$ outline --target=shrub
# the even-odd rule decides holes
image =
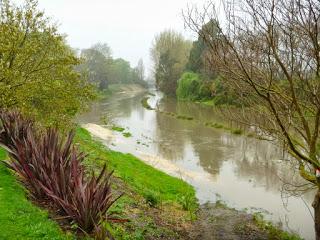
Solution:
[[[206,82],[201,79],[200,75],[192,72],[185,72],[178,81],[178,85],[177,89],[176,94],[179,100],[189,100],[193,101],[198,100],[202,100],[209,99],[210,97],[210,90],[206,83]]]
[[[107,173],[105,165],[97,178],[93,173],[87,177],[82,162],[86,156],[83,152],[79,152],[72,144],[74,133],[70,132],[65,140],[55,129],[47,129],[43,134],[37,134],[32,121],[24,118],[17,112],[0,112],[0,118],[2,125],[0,129],[0,144],[6,147],[10,156],[10,160],[4,163],[18,174],[35,199],[48,201],[48,205],[52,205],[59,210],[60,214],[76,224],[80,230],[90,233],[96,228],[97,230],[102,220],[108,220],[107,212],[110,207],[117,199],[112,200],[110,180],[112,173]]]
[[[161,198],[159,193],[152,191],[147,191],[146,193],[145,191],[144,197],[147,204],[152,207],[156,207],[160,202],[161,204]]]

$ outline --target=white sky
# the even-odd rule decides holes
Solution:
[[[40,9],[44,9],[47,15],[53,18],[59,25],[59,31],[68,35],[67,40],[70,45],[75,48],[87,48],[97,42],[105,42],[111,47],[114,57],[120,57],[130,61],[131,65],[135,66],[141,57],[148,69],[151,65],[149,51],[154,35],[166,29],[173,29],[181,32],[188,38],[194,37],[194,34],[185,30],[182,17],[181,11],[187,7],[187,4],[197,4],[201,6],[206,0],[93,0],[89,1],[85,0],[39,0]]]

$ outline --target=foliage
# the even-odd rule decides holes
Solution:
[[[186,68],[187,71],[191,71],[202,75],[202,78],[209,79],[214,79],[217,75],[217,71],[214,67],[209,64],[210,55],[209,49],[207,45],[206,38],[209,35],[211,39],[215,41],[219,39],[219,23],[213,19],[202,26],[199,32],[197,41],[194,41],[192,46]],[[204,32],[207,35],[203,35]]]
[[[0,90],[1,94],[0,99],[0,108],[17,108],[25,113],[33,116],[46,125],[64,126],[69,123],[75,114],[85,108],[87,104],[94,96],[92,87],[74,71],[74,66],[78,64],[79,60],[71,49],[66,44],[63,36],[58,31],[55,25],[51,23],[49,18],[45,17],[44,13],[38,10],[36,0],[25,0],[23,6],[17,7],[8,0],[3,0],[0,5]]]
[[[147,205],[148,203],[151,207],[155,207],[161,202],[161,198],[160,194],[154,191],[147,191],[144,194],[144,198],[145,198]]]
[[[126,129],[125,128],[114,125],[112,128],[112,130],[120,132],[122,132]]]
[[[264,219],[262,214],[258,213],[254,213],[253,215],[253,219],[259,228],[267,232],[268,232],[270,239],[281,240],[301,240],[301,239],[298,235],[291,233],[286,232],[281,229],[281,226],[274,226],[271,222],[267,221]]]
[[[150,97],[144,97],[141,101],[142,106],[147,109],[150,110],[154,110],[154,108],[153,108],[149,105],[148,100]]]
[[[6,159],[6,155],[4,150],[0,148],[0,225],[0,239],[6,239],[11,240],[15,239],[36,240],[40,240],[45,239],[50,240],[75,239],[71,234],[63,234],[58,225],[53,221],[48,218],[48,214],[47,212],[36,207],[26,198],[26,191],[15,179],[5,166],[1,162],[1,161]]]
[[[127,138],[132,137],[132,134],[129,132],[123,132],[123,134],[122,135]]]
[[[191,47],[191,42],[185,39],[181,34],[171,30],[167,30],[162,32],[155,37],[153,45],[151,49],[151,54],[154,65],[155,76],[156,82],[157,87],[166,94],[171,95],[176,95],[177,82],[183,71],[188,60],[189,54]]]
[[[176,93],[178,99],[181,100],[189,100],[193,101],[198,100],[204,100],[210,98],[210,92],[208,84],[201,79],[200,75],[192,72],[185,72],[181,77],[178,82],[178,87]]]
[[[83,49],[81,52],[81,56],[83,60],[83,64],[81,64],[78,68],[79,71],[83,74],[87,74],[88,81],[96,86],[99,90],[103,90],[107,88],[109,83],[108,78],[108,76],[107,65],[110,58],[108,58],[99,50],[94,47],[87,49]]]
[[[30,191],[35,199],[43,201],[49,201],[48,204],[53,205],[59,210],[60,214],[76,223],[80,230],[90,233],[100,224],[101,220],[108,220],[106,213],[115,200],[112,200],[110,180],[111,173],[107,173],[105,165],[97,177],[93,174],[90,176],[86,176],[84,167],[82,163],[85,157],[84,153],[78,152],[72,144],[74,134],[71,131],[65,141],[58,133],[57,130],[49,129],[40,135],[36,134],[33,126],[30,120],[25,120],[18,112],[1,112],[0,119],[2,123],[2,128],[0,132],[0,144],[4,145],[9,151],[10,161],[5,162],[6,165],[17,173]]]

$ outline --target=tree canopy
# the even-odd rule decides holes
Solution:
[[[80,72],[88,78],[89,82],[97,86],[99,90],[103,90],[107,89],[109,84],[128,84],[133,83],[142,85],[146,87],[145,74],[145,70],[142,59],[140,59],[136,67],[132,68],[129,62],[121,58],[113,59],[111,52],[111,48],[105,43],[98,43],[89,48],[81,50],[81,56],[83,60],[82,64],[77,68]]]
[[[172,30],[165,30],[155,37],[153,45],[151,49],[151,55],[154,65],[156,84],[159,89],[165,93],[169,95],[175,95],[177,86],[177,82],[185,68],[189,55],[192,43],[184,38],[181,34],[176,32]]]
[[[19,7],[12,4],[7,0],[3,0],[0,7],[0,93],[0,108],[16,108],[35,117],[45,124],[52,125],[69,122],[76,113],[85,108],[87,104],[93,97],[93,89],[74,69],[75,65],[79,64],[79,60],[76,56],[74,52],[65,42],[64,36],[58,32],[57,27],[45,16],[43,12],[37,9],[37,1],[33,0],[26,0],[23,6]]]

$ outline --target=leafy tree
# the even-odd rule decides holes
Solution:
[[[117,58],[119,59],[114,59],[111,63],[109,67],[110,73],[110,81],[113,83],[131,83],[132,81],[132,70],[129,62],[121,58]]]
[[[142,82],[145,81],[145,68],[143,62],[143,60],[141,59],[139,59],[137,66],[135,69],[137,73],[137,80],[138,82]]]
[[[108,86],[108,60],[103,52],[100,52],[104,50],[97,48],[93,47],[88,49],[83,49],[81,52],[81,57],[84,59],[83,64],[80,65],[78,69],[83,73],[87,73],[88,80],[99,88],[99,90],[103,90],[107,88]]]
[[[153,45],[151,49],[151,56],[154,63],[155,76],[156,82],[157,87],[166,94],[171,95],[175,95],[177,86],[177,82],[185,68],[189,55],[191,47],[191,42],[184,39],[184,38],[181,34],[171,30],[166,30],[161,33],[155,37]]]
[[[210,61],[209,47],[206,44],[206,42],[203,37],[203,34],[210,34],[211,41],[215,41],[219,40],[219,26],[218,22],[214,20],[210,20],[210,21],[203,25],[198,33],[198,37],[197,41],[194,41],[191,49],[188,61],[186,68],[187,70],[202,74],[207,79],[211,78],[211,79],[215,78],[217,74],[215,69],[213,69],[213,66],[207,63]]]
[[[0,91],[0,108],[16,108],[35,117],[40,121],[48,125],[64,125],[69,122],[75,114],[86,107],[88,102],[93,98],[93,89],[87,82],[82,79],[78,73],[74,70],[74,66],[78,64],[79,60],[71,49],[66,44],[63,36],[57,30],[56,26],[50,23],[49,19],[45,17],[43,12],[38,10],[36,0],[26,0],[23,6],[19,7],[13,4],[8,0],[2,0],[0,7]]]
[[[112,59],[112,51],[110,47],[109,47],[107,43],[98,43],[94,44],[91,48],[97,51],[102,54],[103,54],[104,57],[108,60],[108,59]]]

